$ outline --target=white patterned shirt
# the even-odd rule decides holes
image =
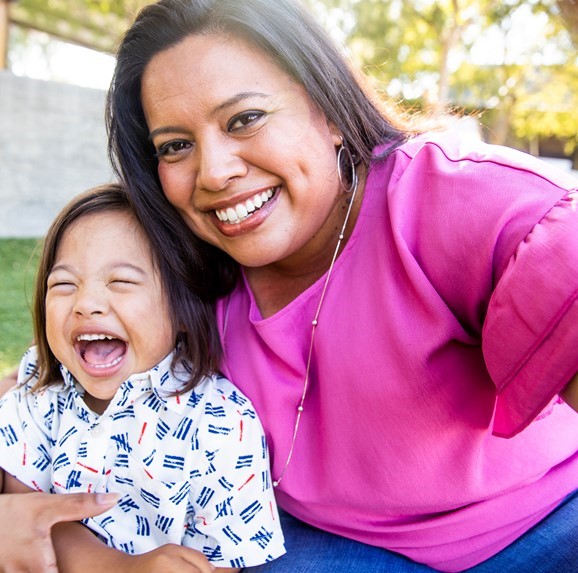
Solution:
[[[202,551],[214,565],[225,567],[253,566],[275,559],[285,552],[270,476],[268,452],[262,427],[249,400],[225,378],[218,376],[206,378],[191,391],[178,395],[171,393],[181,385],[170,369],[172,354],[147,373],[134,375],[123,383],[103,414],[99,415],[88,409],[83,399],[83,389],[63,366],[63,381],[30,393],[37,378],[28,379],[37,361],[36,349],[32,346],[21,362],[17,387],[0,400],[0,466],[27,486],[43,492],[118,492],[121,496],[115,507],[103,514],[83,521],[111,546],[131,554],[144,553],[166,543],[180,544]]]

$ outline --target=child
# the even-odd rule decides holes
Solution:
[[[91,190],[73,200],[53,223],[46,237],[37,280],[34,307],[36,345],[22,359],[17,386],[0,401],[0,465],[5,471],[4,492],[118,492],[120,501],[110,510],[84,522],[109,545],[130,554],[141,554],[171,543],[197,549],[191,562],[204,571],[210,568],[208,561],[228,572],[270,561],[285,552],[269,472],[269,461],[263,430],[249,401],[229,381],[214,373],[220,352],[213,331],[212,309],[192,297],[172,274],[167,260],[177,254],[154,254],[121,186],[109,185]]]

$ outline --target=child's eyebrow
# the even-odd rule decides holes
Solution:
[[[142,268],[138,266],[128,262],[117,262],[112,264],[107,267],[110,271],[114,270],[118,270],[125,269],[132,270],[136,272],[141,275],[146,276],[147,272]],[[62,270],[67,272],[74,273],[74,269],[71,265],[63,264],[58,264],[51,268],[49,275],[54,272]]]
[[[59,264],[55,265],[50,269],[49,274],[51,274],[57,271],[63,270],[68,272],[73,273],[73,269],[70,265],[62,264]]]
[[[132,270],[142,275],[146,275],[148,273],[141,267],[128,262],[118,262],[110,265],[109,270],[118,270],[127,269]]]

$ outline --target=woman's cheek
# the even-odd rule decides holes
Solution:
[[[164,190],[166,195],[167,188],[169,190],[169,183],[170,179],[169,175],[170,171],[170,166],[162,161],[158,163],[157,173],[158,172],[159,179]]]
[[[193,187],[185,174],[180,172],[175,166],[167,163],[160,162],[158,166],[158,173],[163,191],[169,202],[177,207],[183,202],[190,200],[190,196],[184,196],[185,194],[189,195]]]

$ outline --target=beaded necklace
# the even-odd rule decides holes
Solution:
[[[273,482],[273,487],[277,488],[285,475],[292,458],[302,415],[309,385],[309,376],[316,331],[319,324],[319,316],[332,271],[345,235],[346,228],[349,220],[358,187],[358,178],[354,167],[352,170],[352,181],[350,187],[346,189],[346,193],[351,195],[348,199],[348,206],[346,214],[325,280],[318,305],[313,319],[311,323],[311,334],[303,386],[300,400],[296,410],[296,414],[291,443],[287,457],[282,470],[279,475]],[[230,297],[226,306],[223,330],[223,341],[226,336]]]

